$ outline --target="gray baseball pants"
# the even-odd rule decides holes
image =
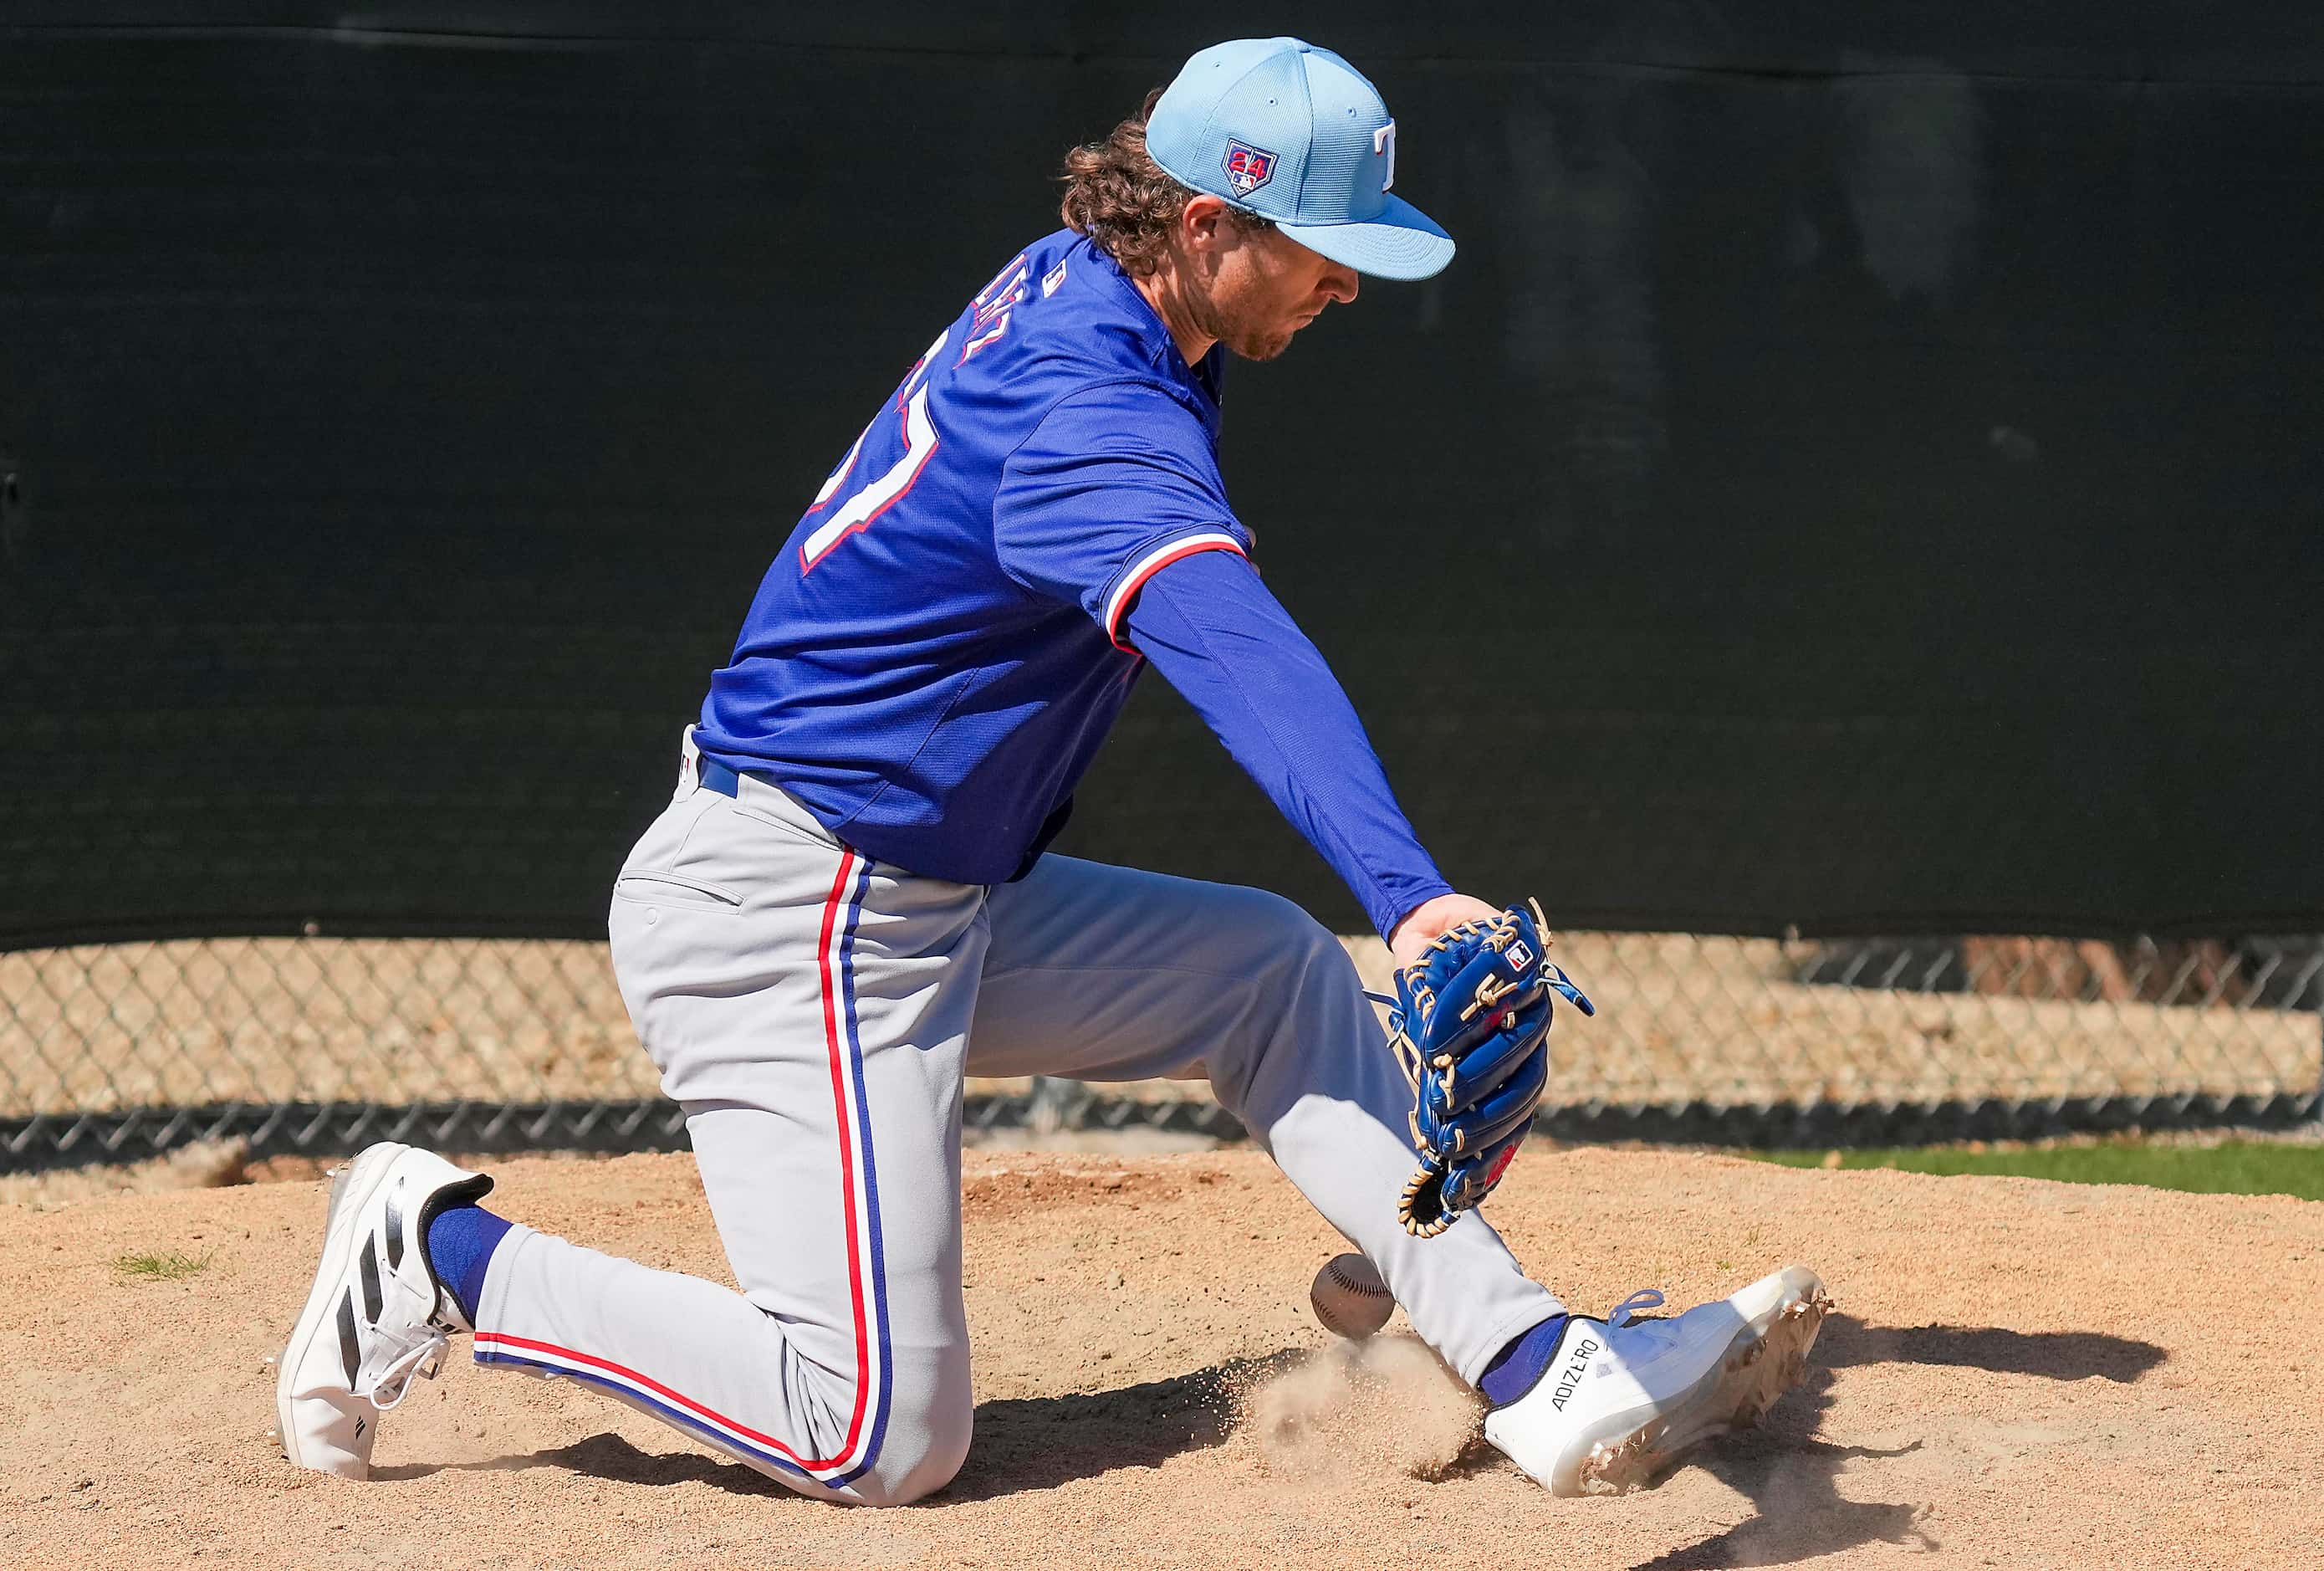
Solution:
[[[1475,1214],[1428,1242],[1404,1234],[1395,1206],[1415,1160],[1403,1132],[1410,1095],[1342,945],[1293,903],[1269,893],[1048,855],[1021,882],[988,888],[921,877],[865,858],[837,841],[783,791],[746,777],[733,798],[696,786],[690,744],[676,797],[632,852],[615,886],[608,924],[623,999],[668,1095],[684,1108],[706,1194],[741,1290],[621,1260],[519,1225],[493,1257],[475,1320],[477,1362],[593,1384],[807,1493],[866,1503],[902,1503],[943,1485],[959,1468],[970,1443],[973,1401],[961,1276],[960,1160],[964,1076],[1050,1075],[1103,1081],[1200,1073],[1323,1216],[1376,1263],[1419,1335],[1469,1382],[1511,1336],[1560,1308]]]

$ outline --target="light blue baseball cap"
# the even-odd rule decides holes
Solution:
[[[1434,276],[1449,263],[1456,247],[1443,228],[1388,189],[1394,179],[1396,127],[1377,88],[1342,57],[1294,37],[1224,42],[1194,54],[1156,104],[1147,125],[1147,150],[1157,164],[1183,185],[1274,221],[1286,235],[1325,257],[1371,275],[1403,281]]]

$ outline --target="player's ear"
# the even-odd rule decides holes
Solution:
[[[1193,247],[1207,248],[1218,243],[1230,209],[1221,199],[1205,193],[1196,193],[1189,198],[1180,218],[1181,241]]]

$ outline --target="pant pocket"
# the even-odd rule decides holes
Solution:
[[[613,889],[614,898],[640,904],[681,906],[688,908],[731,911],[738,910],[743,903],[743,893],[728,886],[673,871],[658,869],[625,870],[617,880]]]

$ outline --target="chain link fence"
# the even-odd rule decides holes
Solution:
[[[1813,941],[1584,932],[1561,936],[1558,956],[1600,1004],[1598,1020],[1561,1015],[1547,1129],[1563,1136],[1784,1144],[2032,1135],[2089,1128],[2290,1123],[2318,1117],[2324,1080],[2324,938],[2124,944],[1983,938]],[[244,1139],[254,1152],[337,1151],[394,1136],[463,1151],[681,1147],[683,1125],[632,1034],[602,943],[337,938],[208,938],[0,953],[0,1166],[136,1160],[198,1139]],[[1199,1081],[1111,1085],[971,1080],[966,1111],[971,1131],[1146,1130],[1232,1140],[1241,1132]],[[1349,944],[1370,985],[1385,984],[1385,947],[1366,938]]]

